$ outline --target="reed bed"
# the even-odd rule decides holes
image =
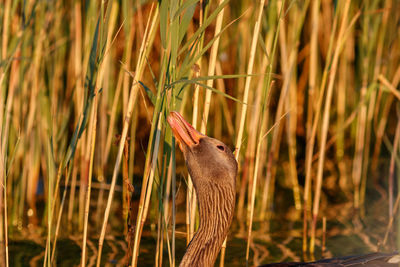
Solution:
[[[239,167],[237,182],[237,203],[233,232],[224,243],[219,262],[220,267],[229,260],[230,238],[240,238],[247,251],[237,262],[257,265],[268,261],[257,249],[257,233],[271,233],[271,221],[286,214],[302,225],[301,245],[296,253],[298,259],[309,259],[325,251],[329,240],[329,216],[335,208],[336,196],[362,224],[370,214],[368,205],[375,200],[370,195],[379,192],[384,212],[384,231],[369,247],[373,249],[395,250],[400,241],[394,234],[398,218],[400,166],[399,150],[400,122],[399,104],[400,58],[400,2],[391,0],[332,0],[206,1],[202,0],[140,1],[115,0],[101,1],[43,1],[1,0],[0,5],[0,122],[0,266],[10,266],[9,240],[34,238],[43,248],[40,264],[54,267],[63,250],[57,240],[75,235],[81,249],[80,266],[104,265],[103,252],[106,236],[124,236],[126,249],[121,264],[146,265],[139,260],[140,253],[150,253],[151,264],[175,266],[179,264],[181,252],[177,251],[177,241],[191,239],[199,222],[196,212],[196,195],[166,118],[170,111],[177,110],[200,131],[223,141],[233,148]],[[144,230],[156,235],[156,246],[149,252],[140,248]]]

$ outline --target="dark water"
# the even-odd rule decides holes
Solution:
[[[378,244],[383,240],[388,224],[387,200],[374,190],[367,191],[368,199],[364,211],[355,212],[349,202],[334,201],[321,210],[317,234],[317,244],[315,254],[315,259],[367,253],[379,250],[388,252],[398,250],[397,239],[397,220],[395,220],[386,245],[379,248]],[[282,192],[278,189],[275,203],[281,203],[281,206],[272,207],[273,216],[269,222],[263,222],[255,221],[253,227],[253,241],[250,255],[249,266],[274,262],[287,261],[299,261],[304,260],[302,253],[302,211],[295,211],[291,201],[283,201],[291,192]],[[42,229],[35,234],[15,231],[10,236],[9,246],[10,266],[43,266],[43,260],[46,238]],[[122,228],[123,222],[118,220],[119,216],[114,216],[110,222],[110,230],[107,234],[103,249],[102,260],[102,266],[123,266],[127,245]],[[81,234],[76,230],[62,230],[57,243],[56,266],[80,266],[81,254]],[[232,226],[228,241],[225,260],[225,266],[246,266],[245,256],[246,252],[246,236],[247,226],[236,219]],[[139,262],[138,266],[154,266],[157,235],[157,227],[149,223],[156,221],[150,218],[144,230],[140,248]],[[88,242],[87,266],[95,266],[97,257],[98,239],[90,238]],[[185,237],[181,234],[176,235],[176,260],[178,264],[184,253],[186,242]],[[326,250],[322,254],[322,216],[326,217],[327,221],[326,242]],[[100,231],[98,224],[92,219],[90,236],[97,236]],[[167,245],[164,242],[163,266],[169,266]],[[177,232],[185,232],[183,221],[177,225]],[[184,209],[183,205],[177,209],[182,212]],[[220,263],[218,258],[216,265]],[[184,217],[182,213],[179,217]]]
[[[255,223],[254,241],[251,247],[251,255],[250,264],[257,264],[281,261],[297,261],[302,260],[302,226],[300,221],[289,221],[290,226],[285,230],[279,229],[283,222],[271,221],[270,234],[261,230],[263,223]],[[329,220],[327,226],[325,256],[337,256],[359,254],[375,251],[377,248],[376,244],[383,238],[386,224],[368,224],[362,228],[355,229],[360,226],[348,221],[344,223],[339,221]],[[43,266],[44,245],[39,243],[35,240],[28,240],[11,240],[9,244],[10,266]],[[80,265],[81,242],[79,238],[60,238],[57,243],[57,266],[76,266]],[[123,266],[126,247],[124,236],[108,236],[104,244],[102,260],[102,266]],[[233,232],[230,236],[226,253],[226,266],[245,266],[246,241],[243,234]],[[156,246],[156,233],[147,228],[143,235],[139,259],[139,266],[153,266]],[[95,265],[98,245],[98,239],[90,239],[88,245],[88,266]],[[185,239],[178,234],[176,247],[178,263],[183,254],[185,247]],[[394,232],[389,239],[389,245],[385,246],[384,251],[390,251],[396,250]],[[316,258],[321,258],[321,243],[317,242]],[[164,266],[169,266],[167,250],[165,248],[164,259]],[[235,225],[233,231],[238,231],[239,226]]]

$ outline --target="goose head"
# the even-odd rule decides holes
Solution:
[[[196,130],[192,125],[185,121],[183,117],[177,112],[171,112],[167,120],[171,127],[175,137],[178,140],[179,146],[184,156],[187,168],[195,186],[196,191],[201,190],[201,188],[197,188],[198,185],[206,183],[216,183],[225,185],[230,187],[230,189],[235,190],[235,184],[237,172],[237,162],[230,148],[220,141],[203,134]]]

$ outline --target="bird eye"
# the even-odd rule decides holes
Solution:
[[[226,150],[225,149],[224,146],[220,145],[217,145],[217,148],[222,151]]]

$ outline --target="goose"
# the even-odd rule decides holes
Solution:
[[[197,231],[190,242],[180,263],[180,267],[206,267],[213,266],[231,225],[235,209],[236,177],[238,169],[238,165],[232,151],[222,142],[201,133],[185,120],[178,112],[172,111],[167,118],[169,124],[183,154],[187,168],[193,183],[197,197],[200,223]],[[392,253],[372,253],[360,256],[352,256],[328,259],[305,263],[297,262],[268,264],[263,266],[275,267],[296,266],[323,267],[346,266],[361,266],[365,267],[380,266],[398,266],[400,258],[397,252]]]

